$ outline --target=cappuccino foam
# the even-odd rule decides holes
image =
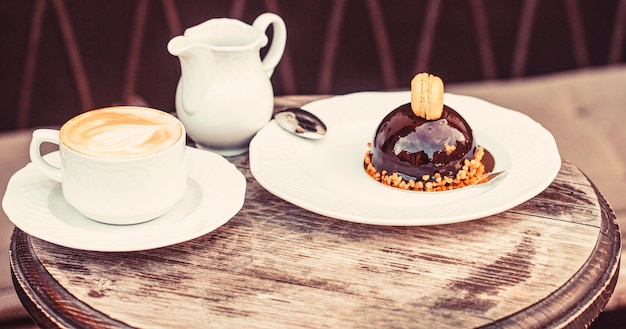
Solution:
[[[140,107],[120,106],[89,111],[75,117],[63,125],[60,131],[60,138],[63,144],[74,151],[91,156],[103,158],[130,158],[146,156],[167,149],[178,141],[183,133],[183,129],[179,121],[169,114],[158,110]]]

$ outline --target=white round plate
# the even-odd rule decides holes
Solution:
[[[190,240],[208,233],[220,227],[237,214],[243,205],[246,187],[245,177],[236,167],[217,154],[187,147],[188,185],[183,197],[169,212],[151,221],[133,225],[110,225],[91,220],[78,213],[63,197],[60,184],[42,175],[31,163],[15,173],[9,181],[2,205],[10,220],[19,228],[27,233],[44,240],[63,246],[79,249],[97,251],[134,251],[158,248]],[[58,151],[46,155],[46,160],[56,164],[60,161]]]
[[[488,216],[507,210],[528,200],[547,188],[560,170],[561,160],[554,137],[538,123],[522,113],[500,107],[476,98],[445,93],[444,102],[462,115],[474,130],[476,141],[494,155],[496,163],[495,171],[506,170],[509,174],[492,184],[444,192],[425,192],[405,191],[385,186],[369,177],[363,169],[363,157],[378,125],[384,116],[397,107],[410,101],[410,92],[363,92],[329,98],[307,104],[304,108],[316,115],[325,122],[328,128],[328,136],[319,140],[306,140],[282,130],[273,120],[255,135],[250,146],[250,169],[257,181],[268,191],[285,200],[310,211],[333,218],[361,223],[381,225],[433,225],[460,222]]]

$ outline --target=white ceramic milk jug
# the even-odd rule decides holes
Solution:
[[[216,18],[186,29],[183,35],[172,38],[167,47],[169,52],[180,59],[182,73],[176,91],[176,108],[178,117],[184,125],[189,136],[199,147],[209,149],[225,156],[232,156],[246,152],[251,139],[271,118],[273,110],[273,90],[270,80],[275,67],[282,57],[286,42],[286,29],[283,21],[277,14],[265,13],[255,19],[252,26],[231,18]],[[265,57],[261,60],[260,49],[268,44],[268,38],[265,33],[270,24],[273,28],[272,42]]]

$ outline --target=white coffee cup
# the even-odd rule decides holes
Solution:
[[[178,119],[163,111],[144,107],[126,106],[117,106],[88,111],[69,120],[59,130],[47,129],[34,130],[30,148],[31,162],[50,178],[61,183],[63,195],[67,202],[88,218],[108,224],[135,224],[153,219],[167,212],[182,198],[187,185],[187,177],[185,157],[185,129]],[[59,145],[60,168],[53,166],[42,158],[40,145],[47,142]]]

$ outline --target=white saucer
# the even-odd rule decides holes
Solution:
[[[157,248],[179,243],[199,237],[212,231],[223,225],[239,212],[244,202],[246,187],[245,177],[237,168],[221,156],[210,152],[187,147],[187,157],[189,182],[183,198],[169,212],[154,220],[134,225],[108,225],[88,219],[79,213],[65,201],[62,194],[61,185],[44,176],[31,163],[14,174],[8,184],[2,206],[11,221],[19,228],[27,233],[44,240],[60,245],[78,249],[98,251],[133,251]],[[59,161],[58,151],[46,155],[46,160],[54,163]]]
[[[378,125],[384,116],[398,106],[410,102],[410,92],[364,92],[332,97],[307,104],[303,107],[324,121],[328,129],[326,137],[319,140],[307,140],[286,132],[272,121],[256,134],[250,145],[249,155],[251,172],[260,185],[278,197],[310,211],[337,219],[375,225],[435,225],[461,222],[484,217],[508,210],[530,199],[549,186],[558,173],[561,163],[556,143],[550,132],[526,115],[471,97],[445,93],[444,101],[462,115],[474,130],[476,141],[493,154],[496,162],[494,171],[507,170],[507,175],[493,184],[468,188],[447,192],[423,192],[405,191],[380,184],[367,175],[363,168],[363,157]]]

